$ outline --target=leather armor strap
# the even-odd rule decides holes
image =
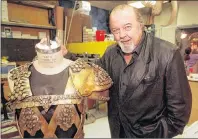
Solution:
[[[58,114],[62,107],[61,106],[63,105],[58,105],[60,106],[57,106],[56,110],[55,110],[53,115],[48,126],[48,128],[47,132],[43,132],[44,136],[44,138],[57,138],[55,134],[56,128],[57,128],[56,119],[57,114]]]
[[[17,125],[19,129],[19,131],[22,137],[24,137],[24,132],[26,131],[32,136],[34,136],[36,134],[37,130],[42,129],[40,130],[44,133],[48,131],[48,124],[45,119],[42,115],[38,109],[39,108],[32,108],[31,110],[33,111],[35,115],[33,116],[38,116],[39,122],[39,124],[37,124],[37,128],[35,130],[31,130],[31,131],[26,127],[28,126],[26,122],[24,126],[24,124],[22,124],[21,118],[25,117],[23,116],[25,115],[21,114],[23,110],[24,110],[26,109],[22,109],[20,115],[19,120],[17,120],[18,125],[17,123]]]
[[[85,99],[83,99],[82,104],[83,106],[81,114],[81,121],[79,126],[78,127],[77,133],[75,134],[74,139],[84,138],[84,134],[83,127],[86,116],[85,111],[86,106],[85,103]]]
[[[53,105],[68,104],[80,104],[82,99],[82,98],[76,95],[44,95],[42,96],[32,96],[23,100],[24,101],[17,101],[13,103],[9,106],[13,109],[18,109],[32,107],[45,106],[45,105],[49,106]]]
[[[44,138],[54,137],[53,136],[56,130],[57,126],[56,117],[59,115],[57,115],[61,110],[62,108],[63,110],[63,105],[59,105],[56,109],[53,116],[52,117],[48,127],[48,132],[43,134],[45,135]],[[77,112],[75,107],[73,106],[75,105],[71,105],[72,107],[73,112],[74,110],[74,116],[71,118],[75,119],[73,120],[75,125],[77,126],[75,127],[82,127],[80,126],[81,124],[79,115],[78,117],[78,112]],[[79,128],[78,129],[79,131]]]
[[[45,136],[48,132],[49,134],[49,129],[48,128],[49,126],[47,122],[38,109],[39,108],[33,108],[34,112],[38,115],[41,123],[41,130],[44,135],[44,139],[45,137]],[[57,138],[55,134],[53,132],[51,137],[56,138]]]
[[[60,112],[64,105],[59,105],[54,112],[54,113],[51,119],[49,125],[46,120],[43,116],[38,109],[39,108],[32,108],[32,109],[38,117],[39,119],[39,121],[41,125],[41,130],[44,135],[44,138],[57,138],[57,135],[56,137],[55,133],[57,126],[56,118],[58,113]],[[19,128],[21,132],[23,137],[24,137],[24,132],[23,128],[20,128],[19,126]],[[80,121],[79,119],[76,119],[76,124],[79,125],[79,123],[77,123],[77,120]],[[77,114],[76,112],[75,114]]]
[[[34,136],[36,132],[37,132],[40,128],[43,134],[44,134],[44,138],[57,138],[56,134],[55,136],[55,132],[56,130],[58,125],[60,125],[62,129],[66,131],[67,130],[71,127],[73,123],[76,125],[77,129],[77,131],[74,138],[82,138],[84,137],[83,128],[85,116],[85,112],[84,100],[82,104],[83,106],[81,114],[81,120],[78,113],[74,105],[58,105],[54,112],[54,113],[51,119],[49,125],[48,123],[41,113],[38,108],[35,107],[30,109],[34,112],[34,114],[38,117],[40,125],[39,127],[32,131],[31,131],[28,129],[23,125],[18,126],[22,137],[24,137],[24,132],[27,131],[30,135]],[[72,117],[72,121],[73,122],[69,123],[68,127],[64,127],[66,126],[59,123],[58,123],[57,119],[59,115],[63,110],[65,106],[71,108],[72,114],[71,119]],[[23,118],[23,115],[19,115],[22,116]],[[26,109],[21,109],[24,110]],[[63,118],[62,116],[61,118]]]
[[[23,138],[24,137],[22,132],[21,132],[18,122],[17,116],[15,114],[15,119],[17,127],[17,129],[19,132],[20,137]]]
[[[88,98],[90,99],[102,101],[107,101],[111,98],[109,97],[103,96],[99,93],[101,92],[95,92],[91,94]]]

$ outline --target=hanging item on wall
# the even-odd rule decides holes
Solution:
[[[78,13],[89,15],[89,14],[91,10],[91,6],[90,2],[86,1],[78,1],[77,4],[76,8],[76,12],[80,12]]]
[[[146,7],[152,8],[151,9],[150,22],[151,20],[153,24],[154,22],[154,18],[155,16],[159,16],[161,14],[164,1],[156,1],[154,4],[153,1],[142,1],[142,4]],[[172,1],[170,2],[172,7],[172,11],[171,16],[167,24],[161,26],[165,26],[163,27],[171,25],[176,18],[178,10],[178,2],[176,1]]]

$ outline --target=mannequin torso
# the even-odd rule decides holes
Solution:
[[[7,97],[12,106],[12,108],[16,110],[16,114],[18,126],[20,132],[22,137],[29,138],[84,138],[83,128],[85,117],[85,112],[84,97],[90,97],[96,99],[103,100],[107,100],[110,98],[103,97],[96,93],[91,93],[95,91],[105,90],[109,88],[112,84],[110,77],[100,68],[94,65],[90,65],[80,60],[75,62],[69,61],[71,60],[64,59],[58,46],[53,48],[53,42],[50,49],[45,49],[44,45],[36,46],[37,53],[38,59],[30,63],[16,68],[10,71],[8,75],[8,79],[11,92]],[[98,79],[101,75],[104,78]]]

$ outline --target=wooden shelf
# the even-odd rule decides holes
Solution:
[[[194,28],[198,28],[198,24],[194,24],[190,25],[182,25],[176,27],[179,29],[187,29]]]
[[[3,21],[2,20],[1,25],[11,26],[26,27],[31,28],[46,29],[56,29],[56,27],[54,26],[52,26],[38,25],[26,23],[22,23],[12,22],[7,22]]]
[[[19,39],[24,40],[41,40],[39,38],[35,39],[27,38],[12,38],[2,37],[1,35],[1,39],[14,39],[21,40]]]
[[[16,3],[25,5],[30,6],[41,8],[48,8],[46,9],[51,8],[53,8],[51,9],[55,8],[55,5],[52,5],[45,2],[37,1],[39,0],[34,1],[30,0],[8,0],[8,2],[12,3]]]

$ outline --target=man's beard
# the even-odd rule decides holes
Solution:
[[[124,53],[133,53],[131,52],[135,49],[135,45],[133,43],[129,45],[125,45],[121,42],[119,41],[118,43]]]

